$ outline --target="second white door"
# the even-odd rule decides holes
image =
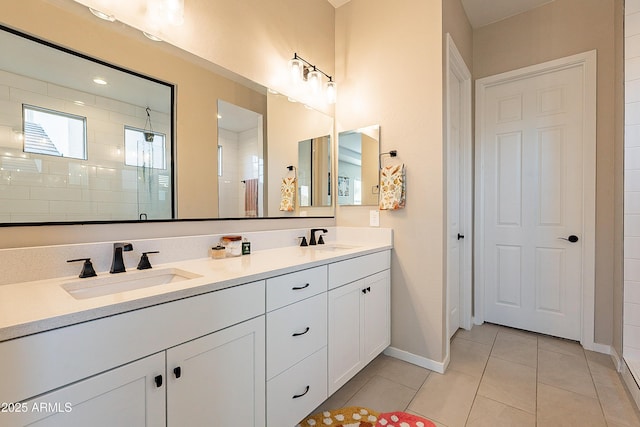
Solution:
[[[483,109],[480,127],[482,167],[480,172],[483,184],[483,224],[484,244],[482,248],[484,289],[484,320],[490,322],[576,340],[581,339],[582,277],[583,186],[584,68],[576,66],[517,78],[485,88],[483,99],[478,107]]]

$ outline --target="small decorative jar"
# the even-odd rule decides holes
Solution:
[[[226,256],[231,257],[240,256],[242,253],[242,236],[238,235],[230,235],[228,236],[223,236],[221,239],[221,243],[226,249]]]
[[[211,253],[210,251],[211,258],[216,259],[221,259],[225,258],[226,254],[226,250],[224,246],[218,245],[216,246],[211,248]]]

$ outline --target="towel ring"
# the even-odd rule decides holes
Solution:
[[[397,155],[397,150],[391,150],[391,151],[379,154],[379,169],[382,169],[382,157],[386,155],[388,155],[392,158],[396,157]]]
[[[294,173],[294,178],[298,179],[297,178],[297,169],[296,167],[292,165],[289,165],[285,167],[290,171],[293,171]]]

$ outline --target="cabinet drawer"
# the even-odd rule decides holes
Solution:
[[[323,347],[327,346],[327,294],[323,293],[316,296],[274,311],[267,314],[267,379],[270,379]]]
[[[390,251],[387,250],[330,264],[328,274],[328,284],[330,290],[335,288],[376,273],[390,268]]]
[[[327,266],[321,266],[267,279],[266,303],[267,311],[271,311],[284,306],[318,294],[327,290]]]
[[[327,398],[327,349],[325,347],[271,380],[267,384],[267,426],[294,426],[312,411]]]

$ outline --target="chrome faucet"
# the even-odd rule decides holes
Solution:
[[[114,243],[113,248],[114,246],[113,258],[110,273],[114,274],[115,273],[120,273],[126,271],[123,258],[123,251],[132,251],[133,247],[132,243]]]
[[[316,234],[314,234],[318,231],[323,231],[321,232],[326,233],[329,231],[326,229],[312,229],[311,228],[309,245],[324,244],[324,242],[321,234],[320,238],[316,243]]]

